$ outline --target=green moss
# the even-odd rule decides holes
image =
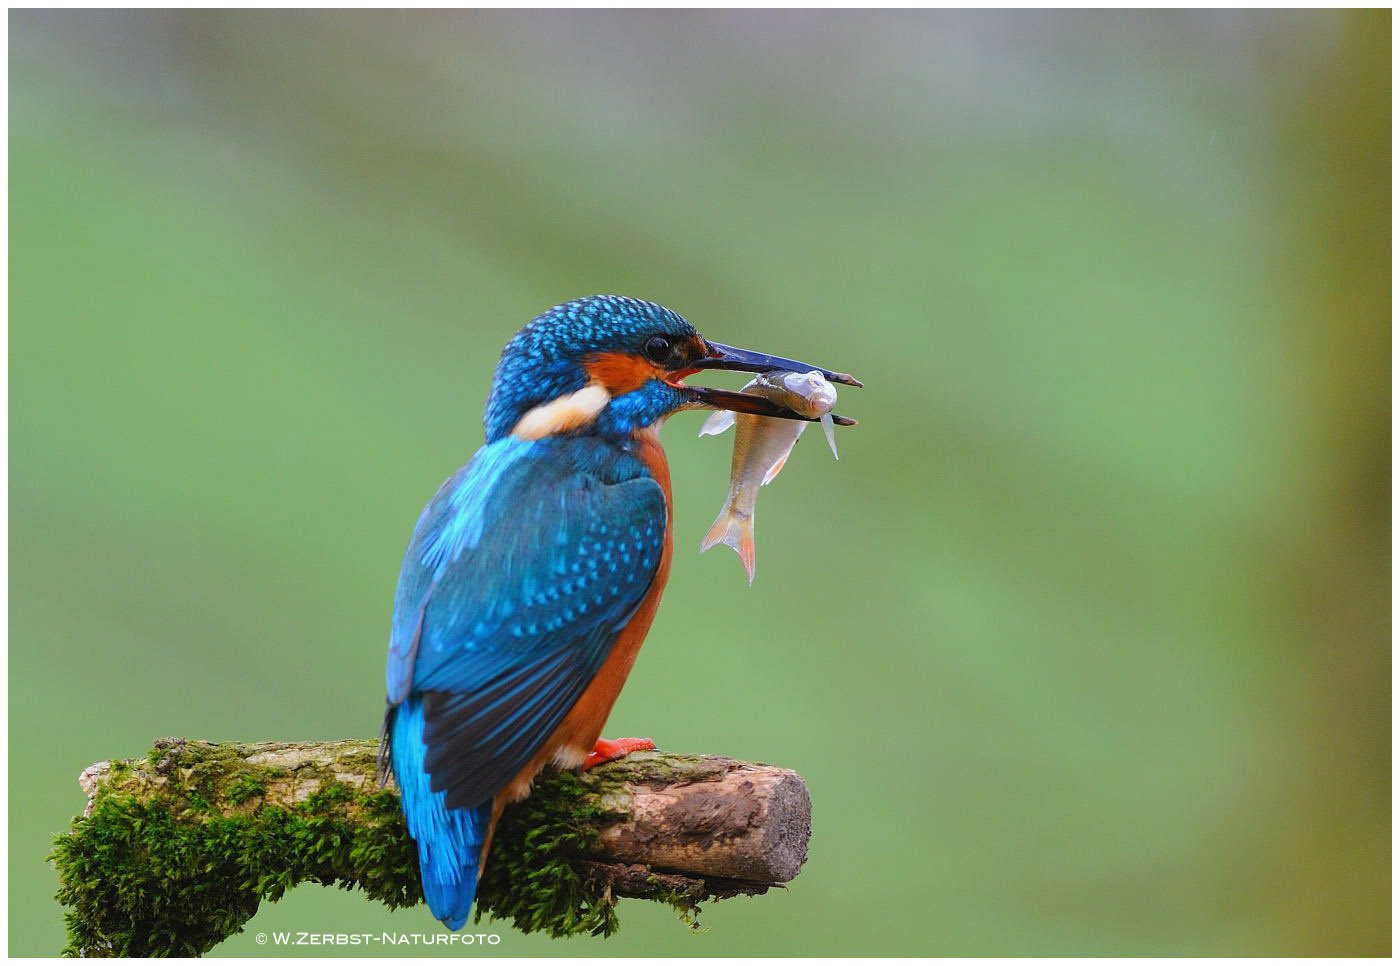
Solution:
[[[319,812],[351,801],[355,798],[353,788],[342,782],[336,781],[330,783],[312,795],[299,808],[313,812]]]
[[[701,755],[651,751],[640,751],[581,774],[580,778],[590,793],[607,798],[620,794],[627,795],[623,790],[626,785],[648,785],[660,788],[680,781],[694,782],[722,776],[729,767],[724,760]]]
[[[484,916],[508,920],[521,932],[544,932],[555,938],[585,934],[607,936],[617,931],[616,901],[605,884],[595,880],[571,862],[596,844],[602,826],[619,816],[587,798],[588,788],[578,776],[564,772],[540,779],[529,797],[504,810],[477,894],[476,923]]]
[[[57,899],[67,907],[68,943],[64,955],[113,956],[199,955],[242,928],[263,900],[275,901],[302,881],[360,890],[393,909],[422,901],[415,851],[392,791],[361,792],[332,779],[306,801],[290,805],[252,804],[267,788],[272,772],[246,761],[239,746],[163,740],[145,757],[155,772],[116,763],[103,779],[91,815],[75,820],[73,830],[56,838],[50,858],[61,877]],[[244,806],[225,814],[214,803]]]
[[[57,837],[51,858],[61,878],[58,900],[70,909],[64,914],[70,936],[64,955],[148,956],[201,954],[242,928],[264,899],[276,901],[291,887],[306,881],[360,890],[393,908],[420,901],[414,848],[398,815],[397,802],[369,822],[306,810],[266,807],[252,814],[185,822],[163,804],[145,804],[121,792],[100,798],[91,816],[78,820],[70,833]]]
[[[227,794],[228,800],[235,805],[242,805],[252,798],[262,795],[264,791],[263,783],[250,776],[240,775],[229,783]]]
[[[679,919],[694,931],[699,932],[705,931],[701,924],[699,903],[693,896],[677,890],[662,887],[661,883],[653,876],[650,880],[659,887],[654,899],[668,905],[675,911]]]
[[[276,901],[298,883],[309,882],[358,890],[393,909],[422,902],[415,846],[407,833],[395,791],[351,786],[336,776],[374,773],[375,742],[352,743],[331,766],[297,765],[297,776],[323,779],[319,790],[301,803],[276,802],[277,772],[248,762],[242,746],[162,740],[140,765],[116,762],[101,782],[92,813],[56,839],[50,858],[59,873],[68,934],[64,955],[113,956],[199,955],[242,929],[264,900]],[[607,881],[578,860],[596,844],[601,828],[626,812],[624,782],[657,775],[657,768],[617,762],[579,776],[570,773],[543,775],[530,797],[505,809],[477,895],[477,918],[506,919],[523,932],[543,932],[554,937],[613,934],[618,928],[615,898]],[[697,907],[693,897],[657,890],[693,926]]]

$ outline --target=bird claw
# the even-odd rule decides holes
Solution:
[[[582,765],[582,769],[586,770],[609,761],[624,757],[632,752],[646,750],[655,750],[656,746],[650,738],[622,738],[611,741],[599,738],[595,744],[594,750],[589,754]]]

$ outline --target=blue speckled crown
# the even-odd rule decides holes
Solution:
[[[506,435],[525,412],[536,406],[582,388],[589,379],[580,362],[588,354],[612,351],[639,352],[648,337],[659,334],[682,340],[696,335],[694,327],[683,317],[655,303],[621,296],[592,296],[563,303],[544,312],[521,329],[505,346],[495,373],[484,416],[487,441],[492,442]]]

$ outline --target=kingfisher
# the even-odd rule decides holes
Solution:
[[[417,848],[423,893],[433,915],[454,931],[466,924],[497,821],[508,803],[525,797],[542,768],[583,769],[655,745],[647,739],[602,740],[602,730],[654,618],[671,567],[673,519],[670,474],[657,431],[668,415],[690,408],[718,409],[791,419],[807,418],[761,397],[683,383],[684,378],[704,370],[820,372],[830,381],[859,385],[852,377],[796,361],[707,341],[683,316],[652,302],[617,296],[596,296],[563,303],[533,319],[508,342],[498,363],[484,413],[485,445],[443,484],[421,513],[404,557],[395,595],[387,663],[383,754],[400,789],[402,809]]]

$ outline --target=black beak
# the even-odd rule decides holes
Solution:
[[[693,361],[689,367],[696,369],[720,369],[751,372],[764,372],[778,370],[803,373],[817,371],[830,382],[863,388],[862,383],[849,374],[836,372],[820,367],[782,357],[774,356],[712,342],[707,342],[711,351],[709,356]]]
[[[798,361],[707,341],[710,354],[689,363],[688,370],[718,369],[758,373],[776,370],[803,373],[816,371],[830,382],[863,388],[862,383],[849,374],[837,372]],[[694,396],[696,405],[711,408],[771,417],[810,421],[818,421],[802,415],[761,396],[700,386],[686,386]],[[855,425],[858,421],[832,413],[833,422],[839,425]]]

